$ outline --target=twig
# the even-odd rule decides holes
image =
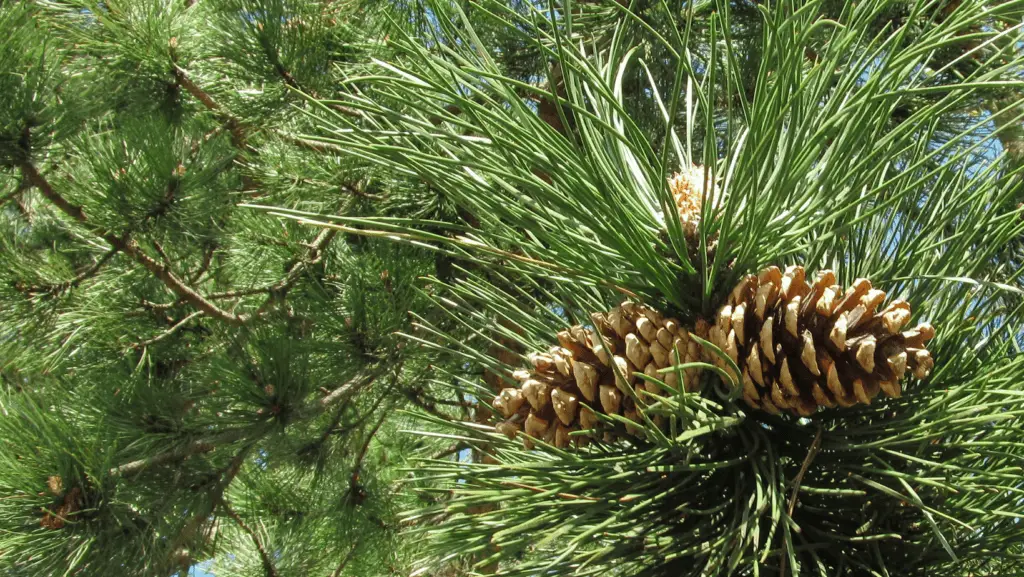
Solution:
[[[74,288],[80,285],[81,283],[95,275],[101,268],[105,264],[120,251],[116,247],[111,249],[87,269],[78,275],[72,280],[62,284],[69,288]]]
[[[210,438],[193,442],[182,448],[159,454],[151,457],[130,462],[110,469],[107,473],[113,477],[126,477],[137,474],[151,467],[183,460],[187,457],[210,452],[221,446],[233,443],[243,438],[253,431],[249,429],[233,429]]]
[[[344,569],[354,556],[359,546],[359,540],[357,539],[349,552],[336,569],[332,572],[331,577],[339,577]]]
[[[812,443],[797,475],[793,480],[793,485],[788,502],[786,524],[791,519],[794,512],[803,478],[817,454],[820,448],[822,436],[822,428],[819,423],[815,438]],[[784,547],[780,554],[781,559],[779,575],[783,577],[786,571],[788,563],[788,556]]]
[[[787,513],[791,517],[795,509],[796,502],[803,478],[817,454],[820,448],[822,436],[822,429],[819,423],[816,435],[797,475],[794,479],[792,488],[789,500]]]
[[[166,311],[183,303],[180,299],[179,299],[168,303],[156,303],[146,300],[142,300],[140,304],[142,307],[152,311],[160,311],[158,312]]]
[[[52,285],[37,285],[26,287],[18,287],[18,289],[30,296],[35,294],[44,293],[56,294],[71,288],[75,288],[99,272],[103,265],[119,252],[119,248],[112,248],[91,265],[84,271],[79,274],[73,279]]]
[[[247,150],[245,131],[243,123],[228,112],[190,78],[186,71],[175,63],[172,68],[176,81],[209,110],[220,115],[225,121],[224,126],[232,133],[232,142],[235,147],[241,150]]]
[[[154,240],[152,243],[153,247],[166,265],[170,265],[171,261],[165,252],[160,242]]]
[[[147,340],[132,344],[130,348],[137,349],[144,348],[156,343],[172,335],[178,331],[189,322],[204,313],[201,311],[195,311],[176,323],[171,327],[157,336]]]
[[[348,404],[342,404],[336,410],[329,425],[324,430],[318,438],[306,444],[298,450],[301,455],[317,449],[324,444],[327,440],[335,431],[340,423]],[[376,408],[383,399],[386,395],[380,395],[374,405],[370,410],[371,414]],[[371,380],[360,385],[357,389],[361,389],[373,382],[377,375],[374,375]],[[360,419],[358,423],[352,426],[359,426],[364,419]],[[351,389],[346,388],[345,393],[348,394]],[[348,387],[348,383],[341,388]],[[328,392],[328,396],[332,393]]]
[[[226,500],[222,500],[220,506],[252,540],[261,558],[265,572],[268,577],[278,577],[278,572],[273,562],[262,541],[255,531],[246,524]]]
[[[270,290],[272,291],[286,288],[295,282],[302,270],[309,265],[318,264],[323,258],[325,249],[337,234],[337,230],[328,232],[326,229],[319,233],[312,244],[308,246],[307,251],[306,259],[295,265],[289,270],[287,277],[273,286]]]
[[[188,277],[189,284],[194,284],[198,282],[209,269],[215,252],[217,247],[214,245],[209,248],[204,255],[204,258],[198,270]],[[208,294],[206,298],[211,298]]]
[[[502,481],[501,484],[529,490],[540,493],[546,492],[545,490],[520,483],[509,481]],[[600,499],[572,494],[566,493],[557,493],[556,496],[567,499],[595,501],[600,501]]]
[[[142,265],[182,299],[208,315],[233,325],[241,325],[249,320],[250,315],[237,315],[222,309],[206,299],[180,279],[165,265],[159,263],[144,252],[135,240],[126,240],[92,225],[81,207],[71,204],[54,190],[46,178],[42,176],[31,162],[26,161],[21,164],[21,170],[29,182],[34,186],[53,204],[63,212],[101,237],[114,247],[132,258]]]
[[[366,440],[363,444],[352,469],[350,480],[350,487],[357,487],[362,463],[368,451],[370,445],[373,439],[389,415],[385,410],[376,424],[367,436]]]
[[[207,294],[206,298],[210,300],[222,300],[265,293],[269,290],[269,286],[265,286],[248,289],[241,289]]]
[[[470,449],[471,446],[463,442],[453,444],[446,449],[438,453],[431,456],[430,459],[437,460],[462,451],[466,449]]]
[[[357,392],[374,381],[377,377],[379,373],[375,371],[365,374],[359,375],[348,382],[336,388],[327,395],[316,401],[320,406],[321,409],[325,409],[342,399]]]
[[[242,447],[222,473],[220,481],[214,488],[210,508],[202,508],[194,513],[185,526],[177,535],[169,548],[172,556],[178,553],[207,518],[223,501],[223,494],[239,472],[246,456],[259,437],[257,437]]]

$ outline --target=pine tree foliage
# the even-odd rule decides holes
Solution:
[[[195,562],[213,559],[218,575],[329,575],[402,573],[408,562],[398,534],[398,509],[413,504],[393,495],[402,460],[419,448],[433,455],[442,445],[398,434],[404,406],[419,405],[439,415],[446,410],[416,378],[429,360],[394,336],[409,325],[408,311],[424,308],[415,278],[436,273],[435,259],[422,249],[302,226],[238,205],[256,201],[327,214],[413,214],[427,206],[441,219],[447,210],[436,194],[358,165],[346,151],[295,137],[308,130],[308,97],[335,98],[346,75],[357,73],[372,57],[388,57],[383,40],[392,25],[371,3],[274,0],[99,2],[73,1],[0,2],[0,375],[4,381],[0,399],[0,571],[7,575],[184,575]],[[338,114],[362,114],[338,105]]]
[[[428,292],[450,323],[420,316],[409,339],[514,383],[512,371],[528,367],[528,355],[558,344],[555,334],[631,298],[692,324],[711,317],[739,278],[773,264],[833,270],[842,286],[862,277],[913,306],[914,319],[935,325],[932,376],[909,381],[899,399],[876,398],[870,405],[823,410],[805,418],[754,411],[740,402],[738,381],[707,363],[701,392],[621,390],[640,407],[639,436],[573,450],[535,439],[533,451],[493,430],[499,413],[453,425],[446,434],[474,447],[476,461],[427,460],[414,469],[440,502],[406,517],[433,547],[418,575],[462,565],[480,573],[675,575],[1011,575],[1022,572],[1021,398],[1021,271],[1010,249],[1023,233],[1020,164],[1014,156],[1022,110],[1021,2],[793,2],[607,3],[509,4],[483,0],[467,4],[430,3],[425,34],[392,37],[394,57],[364,75],[348,77],[344,105],[364,112],[358,121],[321,104],[316,141],[354,151],[369,166],[428,182],[471,217],[438,233],[439,224],[413,219],[352,218],[279,208],[267,211],[322,228],[431,245],[468,263],[454,279],[431,279]],[[703,204],[697,246],[688,245],[669,187],[670,175],[700,164],[721,192]],[[499,28],[545,62],[526,78],[487,38]],[[499,392],[490,383],[456,374],[435,383],[486,400]],[[424,433],[447,422],[426,417]],[[668,433],[652,423],[656,415],[669,420]]]

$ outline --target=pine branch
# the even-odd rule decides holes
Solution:
[[[319,101],[319,97],[316,91],[311,89],[304,89],[287,68],[283,64],[280,59],[278,51],[274,48],[262,33],[262,29],[260,26],[259,42],[268,60],[275,71],[282,79],[288,87],[301,93],[307,94]],[[357,118],[361,118],[364,116],[363,112],[334,102],[325,103],[330,108],[347,116]]]
[[[193,274],[189,276],[188,283],[193,284],[199,282],[208,270],[212,263],[213,257],[216,251],[216,244],[208,248],[204,255],[203,261],[198,269]],[[206,298],[211,298],[209,294]]]
[[[278,577],[278,572],[271,557],[267,551],[262,541],[255,531],[247,525],[230,505],[227,500],[222,500],[220,506],[251,539],[261,558],[265,572],[267,577]]]
[[[191,79],[185,70],[176,63],[172,65],[176,81],[190,94],[202,103],[204,107],[220,116],[224,121],[224,127],[231,132],[233,145],[241,151],[248,150],[244,125],[240,120],[225,109]]]
[[[210,300],[220,300],[236,298],[266,293],[272,285],[248,289],[241,289],[212,293],[206,295],[206,298]]]
[[[204,313],[201,311],[194,311],[176,323],[167,330],[156,336],[150,339],[129,345],[136,350],[142,349],[161,341],[177,332],[191,321]]]
[[[359,479],[362,463],[365,457],[368,452],[369,446],[388,416],[386,411],[378,420],[376,424],[371,430],[361,448],[352,469],[350,480],[350,488],[354,490],[359,486]]]
[[[325,443],[330,436],[335,432],[343,417],[347,404],[342,404],[336,409],[331,421],[321,434],[317,439],[306,444],[298,450],[298,454],[307,454],[316,450]],[[354,391],[349,382],[341,387],[345,396],[349,396],[371,384],[376,379],[377,373],[371,375],[369,380],[359,385]],[[384,397],[384,395],[380,395],[368,414],[374,411]],[[319,401],[322,402],[333,394],[328,391],[326,396]],[[329,402],[328,405],[334,402],[339,396]],[[326,411],[327,404],[323,407]]]
[[[148,458],[130,462],[110,469],[109,474],[114,477],[124,477],[137,474],[151,467],[183,460],[187,457],[212,451],[218,447],[234,443],[245,438],[253,432],[251,429],[241,428],[230,430],[206,439],[193,442],[183,448],[170,451]],[[357,376],[334,390],[326,396],[311,403],[297,413],[297,419],[305,419],[319,414],[337,402],[358,392],[374,381],[379,373],[371,371]]]
[[[787,516],[790,520],[793,515],[804,476],[820,449],[823,429],[819,423],[817,428],[817,432],[798,473],[793,481],[793,485],[788,502],[787,511]],[[788,556],[784,548],[780,553],[780,568],[779,575],[785,575],[788,562]]]
[[[437,453],[433,454],[430,458],[432,460],[438,460],[460,452],[464,450],[472,448],[471,445],[464,442],[458,442],[451,445],[447,448]]]
[[[115,247],[108,251],[85,270],[77,275],[73,279],[52,285],[36,285],[22,289],[24,293],[31,294],[45,293],[56,294],[69,289],[76,288],[83,282],[96,275],[107,262],[121,250]]]
[[[331,577],[341,577],[342,572],[354,556],[358,549],[359,541],[357,540],[352,546],[350,551],[337,567],[331,574]]]
[[[318,235],[312,244],[308,247],[306,257],[291,267],[285,277],[266,289],[270,294],[267,301],[259,310],[261,312],[277,298],[283,296],[294,285],[309,266],[317,264],[321,261],[324,255],[324,251],[337,234],[337,230],[329,229],[324,229]]]
[[[34,186],[54,205],[67,215],[107,241],[110,245],[134,259],[165,284],[169,289],[191,305],[208,315],[232,325],[240,325],[249,320],[250,315],[236,315],[218,307],[187,285],[165,265],[159,263],[141,250],[136,241],[130,239],[126,241],[119,237],[96,227],[91,224],[81,207],[72,204],[55,191],[47,180],[42,176],[31,162],[26,161],[21,164],[21,170],[30,183]]]
[[[355,394],[373,382],[379,374],[379,372],[370,372],[354,378],[348,382],[336,388],[328,394],[314,403],[319,405],[319,410],[323,410],[343,399]]]
[[[175,558],[197,530],[207,519],[209,514],[216,510],[223,502],[223,496],[225,491],[238,475],[246,457],[258,438],[258,437],[242,447],[229,464],[222,472],[220,480],[214,487],[210,506],[204,514],[201,509],[193,514],[183,529],[178,533],[169,549],[171,559]]]
[[[250,429],[239,428],[230,430],[210,438],[193,442],[184,447],[156,455],[152,457],[137,460],[109,469],[108,474],[113,477],[129,477],[140,473],[152,467],[175,462],[183,460],[191,456],[210,452],[221,446],[231,444],[244,438],[252,432]]]

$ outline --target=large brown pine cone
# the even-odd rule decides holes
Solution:
[[[933,359],[924,344],[936,333],[930,324],[922,324],[911,330],[900,332],[911,316],[911,307],[906,301],[896,300],[880,311],[876,311],[886,298],[885,292],[873,288],[868,279],[858,279],[844,292],[831,271],[821,271],[813,284],[807,284],[803,267],[791,266],[783,274],[776,266],[745,278],[733,290],[726,305],[719,309],[715,324],[709,331],[710,341],[723,350],[740,368],[744,399],[748,405],[774,413],[785,410],[804,416],[812,415],[819,406],[847,407],[860,403],[869,404],[880,390],[892,398],[901,395],[901,381],[909,368],[917,379],[927,378],[933,366]],[[715,356],[712,361],[725,369],[727,364]]]
[[[640,396],[646,393],[667,394],[656,383],[646,382],[635,374],[642,373],[662,381],[670,387],[679,388],[680,376],[677,372],[658,373],[658,369],[701,360],[701,349],[677,320],[665,317],[653,309],[628,301],[606,314],[596,313],[592,315],[594,326],[600,333],[578,325],[557,334],[559,345],[544,353],[533,353],[529,358],[534,369],[516,371],[514,376],[521,384],[519,388],[504,388],[494,400],[494,406],[506,420],[497,425],[497,430],[513,439],[519,431],[525,432],[524,443],[528,448],[533,445],[530,437],[544,440],[558,447],[567,447],[572,439],[587,439],[568,435],[576,430],[597,430],[601,428],[600,420],[584,404],[601,413],[622,415],[635,422],[641,422],[635,403],[625,392],[631,388]],[[696,390],[699,371],[695,367],[680,371],[687,391]]]

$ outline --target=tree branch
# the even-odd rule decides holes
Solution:
[[[273,562],[262,541],[255,531],[246,524],[226,500],[222,500],[220,506],[252,540],[261,558],[265,572],[268,577],[278,577],[278,572]]]
[[[161,341],[177,332],[184,326],[194,319],[202,314],[202,311],[195,311],[188,315],[160,334],[150,339],[132,344],[130,348],[137,349],[144,348]]]
[[[18,289],[30,294],[47,293],[55,294],[71,288],[76,288],[83,282],[98,273],[103,266],[115,255],[120,251],[115,247],[108,251],[85,270],[72,279],[67,281],[51,285],[36,285],[22,289]]]
[[[370,445],[373,439],[389,415],[385,410],[376,424],[367,436],[366,440],[363,444],[352,469],[350,480],[350,489],[355,490],[359,485],[359,479],[362,463],[368,451]]]
[[[335,570],[332,572],[331,577],[340,577],[344,569],[354,556],[358,548],[359,544],[359,540],[356,540],[351,549]]]
[[[176,80],[187,92],[198,100],[209,110],[219,115],[224,119],[226,128],[231,132],[233,145],[240,150],[247,149],[245,132],[243,123],[227,111],[189,77],[186,71],[174,62],[172,70]]]
[[[323,252],[336,235],[337,231],[333,229],[322,229],[312,244],[308,247],[306,257],[291,267],[284,278],[267,288],[270,293],[268,301],[260,308],[261,312],[272,300],[292,287],[307,267],[319,263],[323,257]]]
[[[336,388],[327,395],[316,401],[321,411],[339,401],[357,392],[374,381],[379,374],[379,371],[371,371],[371,372],[359,375],[346,383]]]
[[[251,433],[252,429],[233,429],[207,439],[192,442],[184,447],[156,455],[151,457],[130,462],[110,469],[107,473],[113,477],[128,477],[142,472],[152,467],[183,460],[191,456],[210,452],[221,446],[228,445],[244,438]]]
[[[203,297],[180,279],[165,265],[158,262],[143,251],[136,241],[130,239],[126,240],[92,225],[81,207],[72,204],[55,191],[47,180],[42,176],[31,162],[26,161],[21,164],[21,170],[29,182],[34,186],[54,205],[67,215],[100,236],[112,246],[132,258],[147,269],[169,289],[183,300],[210,316],[232,325],[241,325],[249,320],[250,315],[236,315],[220,308]]]
[[[822,437],[822,428],[819,423],[816,435],[811,445],[799,471],[793,481],[793,485],[788,502],[787,513],[788,519],[784,522],[788,523],[794,513],[797,499],[803,478],[820,449]],[[785,575],[788,559],[784,548],[780,553],[780,576]]]
[[[209,509],[203,508],[193,514],[188,522],[176,536],[169,549],[172,558],[178,555],[195,532],[207,519],[209,514],[213,512],[223,501],[223,495],[227,488],[232,482],[240,471],[246,456],[258,438],[258,437],[241,448],[221,474],[221,479],[215,487]]]
[[[208,270],[212,262],[214,254],[216,251],[216,245],[213,245],[205,252],[203,260],[198,270],[189,276],[188,280],[191,285],[199,281]],[[210,298],[209,294],[206,298]]]

